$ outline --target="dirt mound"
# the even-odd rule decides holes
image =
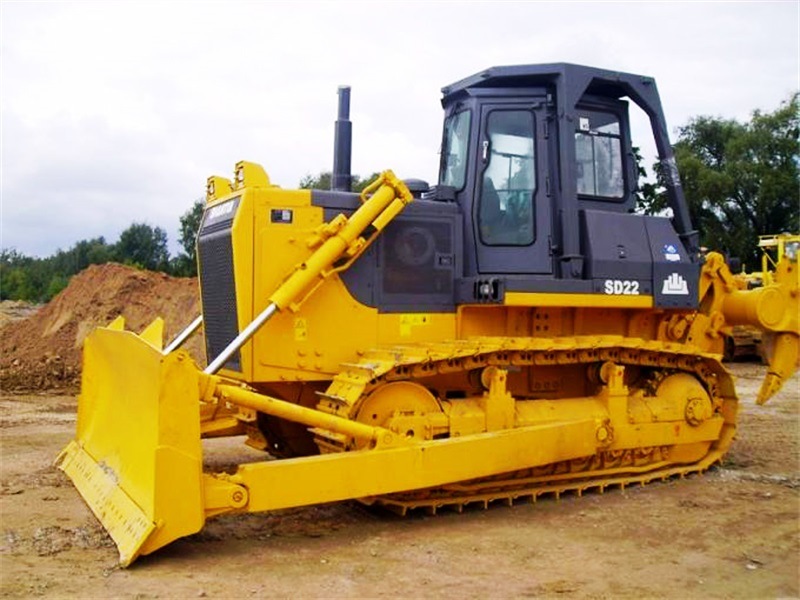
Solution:
[[[165,319],[165,337],[168,342],[200,313],[198,282],[193,278],[174,278],[161,273],[149,272],[116,264],[92,265],[74,277],[66,288],[49,303],[27,319],[5,324],[0,331],[0,387],[4,390],[77,389],[80,375],[81,348],[84,338],[95,327],[107,324],[120,314],[126,318],[126,328],[139,332],[158,316]],[[197,362],[204,361],[201,336],[195,335],[186,346]]]
[[[26,318],[38,310],[42,306],[21,300],[4,300],[0,302],[0,328],[7,323],[20,320]]]

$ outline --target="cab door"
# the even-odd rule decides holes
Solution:
[[[472,215],[478,273],[545,274],[553,272],[549,241],[551,224],[550,204],[545,176],[548,172],[545,133],[545,112],[540,103],[517,102],[513,103],[484,104],[480,108],[480,119]]]

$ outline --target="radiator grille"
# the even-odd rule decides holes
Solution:
[[[238,197],[226,203],[207,209],[199,232],[197,248],[198,252],[200,282],[207,357],[209,362],[213,361],[239,333],[234,273],[232,235],[232,226],[239,202]],[[236,351],[223,368],[235,371],[241,371],[240,353]]]

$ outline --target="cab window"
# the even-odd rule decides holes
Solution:
[[[534,214],[533,199],[536,179],[534,153],[534,118],[532,112],[525,110],[493,110],[488,116],[485,135],[479,149],[480,157],[485,165],[481,181],[478,216],[480,236],[483,243],[489,245],[530,245],[534,240]]]
[[[624,195],[624,182],[623,175],[621,133],[619,118],[615,114],[593,111],[578,111],[578,128],[575,134],[577,169],[577,190],[579,195],[591,196],[603,199],[616,200],[622,199]]]
[[[466,174],[468,145],[471,117],[470,111],[465,110],[451,115],[445,120],[444,129],[444,138],[441,163],[440,184],[450,186],[458,190],[464,187]]]

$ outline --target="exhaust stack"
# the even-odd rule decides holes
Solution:
[[[350,103],[350,86],[339,86],[338,91],[338,117],[335,123],[334,155],[331,187],[332,191],[351,191],[352,176],[351,171],[352,136],[352,124],[349,119]]]

